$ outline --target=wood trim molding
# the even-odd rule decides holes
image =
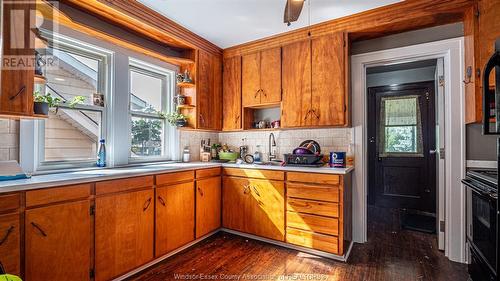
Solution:
[[[464,17],[464,12],[475,3],[475,0],[407,0],[407,1],[396,3],[356,14],[320,23],[307,27],[242,44],[224,49],[223,53],[224,58],[231,57],[254,52],[261,50],[280,46],[307,39],[309,37],[315,37],[330,33],[342,31],[348,33],[351,40],[356,41],[369,39],[412,30],[456,22],[462,21]]]
[[[93,0],[89,1],[73,0],[62,0],[60,1],[78,9],[83,10],[101,18],[106,21],[145,36],[155,41],[182,49],[202,49],[208,52],[216,54],[222,54],[222,49],[205,39],[192,32],[157,12],[136,1],[126,0]]]

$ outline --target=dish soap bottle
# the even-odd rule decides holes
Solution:
[[[261,162],[261,158],[260,145],[257,145],[256,147],[256,151],[255,151],[253,156],[254,160],[254,162]]]
[[[105,167],[106,165],[106,156],[105,141],[106,140],[102,139],[100,141],[100,146],[98,152],[97,163],[97,167]]]

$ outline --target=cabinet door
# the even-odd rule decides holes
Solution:
[[[190,182],[157,188],[156,198],[157,202],[156,223],[156,255],[161,256],[194,240],[194,222],[195,218],[194,189],[194,182]]]
[[[3,57],[4,63],[9,64],[7,68],[2,68],[1,77],[0,108],[0,114],[19,115],[31,116],[33,113],[33,96],[34,70],[29,67],[23,66],[30,58],[34,59],[34,34],[30,28],[35,26],[34,18],[23,11],[34,10],[34,2],[28,1],[20,1],[16,4],[11,3],[4,5],[3,14],[3,22],[4,26],[3,31]]]
[[[196,238],[201,237],[221,227],[221,177],[219,176],[196,181]]]
[[[28,210],[26,211],[25,226],[25,262],[26,268],[25,276],[26,280],[90,280],[89,270],[91,269],[90,257],[91,247],[91,236],[90,205],[90,201],[80,201],[78,202],[54,205],[46,207]]]
[[[281,101],[281,48],[275,48],[262,51],[260,55],[260,84],[261,92],[260,94],[261,98],[260,103],[263,104],[272,103],[276,103]]]
[[[310,41],[307,40],[283,46],[282,51],[282,78],[283,88],[282,117],[281,121],[283,127],[297,127],[306,126],[311,124],[311,116],[310,112],[311,106],[311,56]]]
[[[482,73],[486,64],[495,51],[495,44],[496,40],[500,38],[500,23],[499,19],[500,15],[500,2],[497,0],[480,0],[479,3],[479,38],[480,60],[479,67],[481,67]],[[495,75],[491,73],[490,78],[490,85],[495,85]]]
[[[226,228],[244,232],[249,232],[249,228],[246,224],[245,220],[248,210],[250,201],[249,196],[248,180],[244,178],[232,177],[223,177],[223,185],[222,190],[223,194],[222,198],[223,202],[223,209],[222,214],[223,226]]]
[[[5,271],[10,274],[20,276],[20,219],[19,214],[0,215],[0,262],[4,267]]]
[[[219,130],[222,126],[222,78],[222,64],[221,57],[199,50],[198,63],[196,89],[196,93],[198,116],[197,128],[204,129]]]
[[[95,203],[95,266],[96,271],[95,280],[109,280],[153,260],[154,214],[154,190],[145,190],[106,196],[96,198]]]
[[[249,211],[247,212],[245,217],[247,226],[250,228],[249,232],[255,235],[281,241],[284,241],[285,225],[284,202],[284,182],[264,180],[249,179],[250,193],[251,194],[250,199]]]
[[[257,105],[261,103],[260,96],[261,96],[260,91],[261,87],[260,86],[260,53],[259,52],[255,53],[242,56],[242,103],[244,107],[247,106]]]
[[[346,124],[346,60],[344,43],[345,41],[344,33],[337,33],[329,35],[323,36],[312,39],[311,45],[312,55],[312,110],[310,118],[313,126],[341,126]]]
[[[223,130],[234,130],[242,128],[242,124],[241,115],[242,111],[241,104],[241,56],[229,58],[224,60],[223,79]]]

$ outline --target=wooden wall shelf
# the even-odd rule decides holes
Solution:
[[[190,88],[191,87],[195,87],[195,85],[196,84],[192,83],[180,82],[182,83],[177,83],[177,86],[180,87]]]
[[[177,108],[180,109],[184,109],[189,108],[187,109],[195,108],[195,105],[184,104],[182,105],[177,105]]]
[[[47,80],[44,76],[35,74],[34,77],[34,83],[37,84],[46,84]]]

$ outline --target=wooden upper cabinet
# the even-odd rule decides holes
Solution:
[[[346,55],[346,45],[347,39],[344,33],[334,33],[334,34],[318,37],[311,40],[312,65],[312,97],[311,114],[310,119],[313,126],[342,126],[346,124],[347,103],[346,66],[348,59]]]
[[[242,56],[242,102],[244,107],[251,106],[256,106],[281,102],[281,48],[278,47]]]
[[[190,182],[157,188],[156,193],[156,239],[155,244],[157,257],[161,256],[186,244],[194,240],[195,212],[194,182]]]
[[[260,104],[260,52],[255,53],[242,56],[242,100],[243,106],[251,106]]]
[[[283,46],[282,51],[282,68],[283,90],[282,117],[282,127],[344,126],[348,124],[348,93],[347,64],[348,60],[346,48],[347,36],[343,33],[335,33]]]
[[[20,218],[20,214],[14,214],[0,215],[0,262],[4,267],[7,273],[16,275],[20,277],[21,269],[20,265],[21,261],[21,255],[20,257],[21,249],[21,245]]]
[[[261,104],[276,103],[281,101],[281,48],[275,48],[262,51],[260,57],[260,90]]]
[[[214,55],[199,49],[198,57],[197,80],[196,84],[197,116],[197,128],[201,129],[216,130],[220,130],[222,126],[222,59],[220,55]]]
[[[241,88],[241,58],[240,56],[229,58],[224,60],[223,67],[223,116],[223,131],[237,130],[242,128],[242,120],[241,116],[242,112],[241,107],[242,103],[241,101],[242,97]]]
[[[290,44],[282,47],[282,68],[283,90],[282,114],[281,119],[282,127],[300,127],[310,125],[311,89],[311,42],[307,40]]]
[[[28,210],[26,211],[25,226],[25,280],[90,280],[91,259],[90,250],[92,246],[91,239],[90,201],[87,200],[83,201],[54,205],[46,207]],[[106,243],[113,243],[112,237],[106,237]],[[107,264],[114,261],[108,260]]]
[[[154,233],[154,189],[145,190],[97,197],[95,201],[95,280],[110,280],[150,261],[153,259]],[[80,280],[76,278],[72,280]]]
[[[34,59],[34,34],[30,28],[35,26],[34,18],[30,13],[34,8],[34,2],[26,1],[20,1],[16,4],[11,3],[4,5],[3,14],[3,32],[2,36],[3,40],[3,64],[10,64],[8,65],[2,65],[1,78],[0,109],[0,114],[23,116],[33,116],[33,110],[34,69],[28,66],[24,66],[20,61],[25,61],[31,58]]]
[[[199,238],[207,234],[220,228],[221,224],[221,177],[220,176],[212,177],[196,181],[196,238]]]

